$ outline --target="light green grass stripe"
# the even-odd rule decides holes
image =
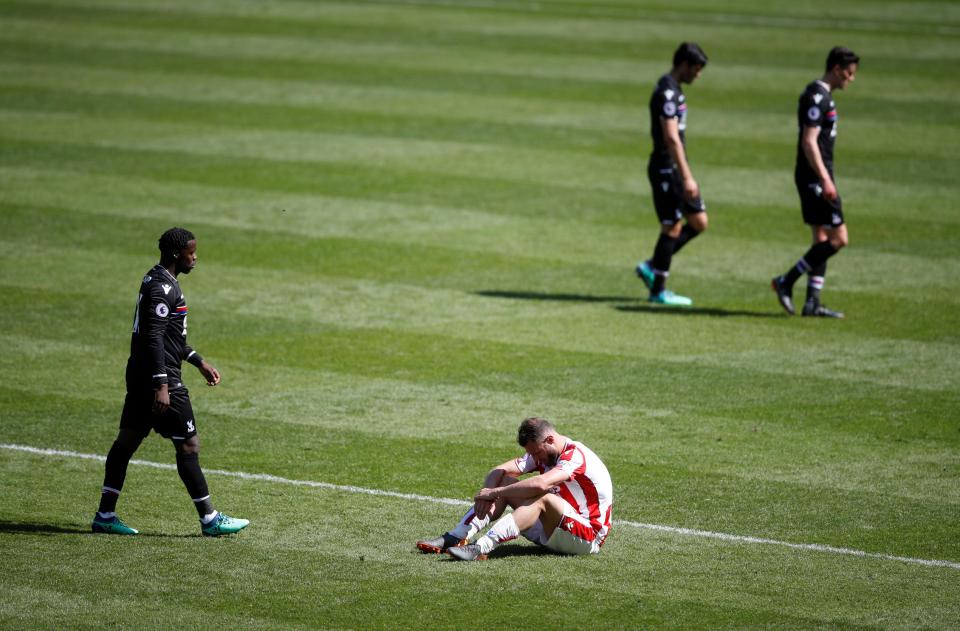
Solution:
[[[0,62],[0,79],[4,84],[74,90],[90,94],[124,94],[136,96],[166,98],[173,96],[186,102],[215,103],[221,101],[267,105],[306,107],[325,107],[380,114],[414,114],[451,120],[487,120],[543,126],[561,126],[579,129],[620,130],[634,134],[647,123],[645,109],[585,103],[559,102],[549,99],[465,94],[391,87],[376,87],[309,81],[227,78],[200,72],[193,74],[173,74],[160,71],[148,72],[77,67],[41,63],[15,64]],[[183,89],[192,85],[203,89]]]
[[[155,29],[34,19],[6,19],[0,41],[76,46],[80,50],[104,50],[184,54],[196,57],[198,66],[207,58],[249,59],[263,61],[321,61],[357,65],[359,73],[366,64],[376,67],[395,67],[400,72],[407,70],[455,71],[466,74],[559,78],[584,81],[586,91],[592,81],[648,87],[669,67],[669,58],[654,60],[637,57],[597,57],[588,55],[506,52],[460,46],[325,38],[321,39],[290,35],[211,34],[187,30]],[[791,95],[816,76],[816,70],[788,69],[761,64],[753,65],[724,63],[712,67],[697,84],[696,91],[740,91],[743,84],[768,99],[783,91]],[[882,101],[931,104],[960,104],[960,93],[944,89],[944,80],[919,77],[886,77],[870,80],[869,76],[856,86],[857,97]]]
[[[841,431],[817,430],[773,417],[762,423],[673,406],[666,408],[600,403],[531,393],[523,395],[487,388],[305,369],[225,358],[215,361],[226,379],[218,390],[193,389],[193,398],[202,415],[250,421],[271,426],[298,425],[325,431],[347,431],[380,436],[439,439],[470,444],[478,434],[512,436],[518,419],[535,414],[561,420],[575,435],[589,434],[595,449],[602,449],[610,464],[642,461],[646,466],[682,468],[687,471],[738,478],[746,482],[777,483],[921,501],[960,504],[960,486],[945,484],[941,470],[960,468],[960,453],[938,441],[919,439],[892,445],[884,438]],[[122,383],[91,389],[87,373],[107,374],[123,361],[116,357],[106,357],[94,346],[2,334],[9,359],[0,360],[0,366],[11,368],[4,387],[42,395],[77,399],[78,406],[93,399],[113,406],[122,401]],[[39,383],[29,374],[52,360],[66,373],[83,372],[83,377],[66,376],[55,383]],[[630,427],[644,435],[642,442],[625,444],[609,429],[595,425],[599,417],[610,427]],[[675,441],[679,432],[687,438],[679,448]],[[198,379],[192,372],[187,374],[189,387]]]
[[[609,267],[609,276],[625,278],[621,289],[627,297],[642,295],[631,271],[636,259],[646,254],[655,236],[655,226],[640,209],[636,229],[577,221],[556,220],[546,225],[536,219],[448,208],[309,195],[287,195],[124,178],[19,169],[0,169],[0,198],[3,202],[69,208],[88,214],[161,220],[175,224],[187,216],[204,225],[310,238],[347,238],[378,242],[430,245],[467,252],[490,253],[543,261],[546,267],[576,263]],[[883,294],[921,289],[938,292],[946,302],[959,300],[960,260],[937,259],[938,275],[928,274],[932,262],[921,254],[905,255],[852,247],[844,254],[843,270],[831,276],[831,286],[839,290]],[[758,241],[735,234],[712,233],[698,246],[700,254],[683,262],[683,275],[718,282],[758,282],[759,270],[776,270],[790,262],[790,252],[803,250],[803,242],[766,240]],[[74,195],[79,186],[91,193],[90,200]],[[45,262],[48,251],[41,245],[35,255]],[[900,271],[896,275],[878,274],[877,269]],[[497,290],[497,286],[472,289]],[[16,250],[23,245],[9,244]]]
[[[178,74],[70,67],[54,64],[0,64],[0,84],[55,89],[81,94],[138,96],[168,99],[172,96],[185,103],[211,103],[224,102],[276,106],[332,108],[345,111],[438,118],[446,120],[488,121],[554,128],[565,127],[580,130],[619,130],[636,139],[638,153],[645,157],[650,145],[645,97],[633,107],[502,96],[498,97],[396,88],[384,88],[309,81],[228,78],[206,74]],[[747,139],[781,142],[786,160],[792,159],[796,132],[792,92],[789,104],[782,113],[732,112],[729,107],[712,105],[710,96],[691,90],[694,106],[690,131],[695,142],[698,138]],[[900,150],[947,159],[960,157],[960,132],[954,126],[871,119],[868,115],[844,121],[844,144],[862,151],[888,151],[892,139]],[[909,98],[911,91],[890,90],[892,99]],[[806,79],[792,86],[798,93]],[[658,73],[646,78],[651,85]]]
[[[569,304],[561,306],[540,301],[495,300],[454,290],[426,289],[412,286],[346,279],[205,263],[205,272],[217,285],[203,288],[204,309],[302,322],[305,331],[313,324],[322,323],[348,329],[365,328],[443,335],[455,338],[614,356],[656,358],[670,363],[729,368],[802,378],[812,374],[837,380],[933,390],[952,390],[956,375],[960,373],[960,353],[943,352],[946,344],[866,337],[837,330],[829,334],[814,328],[791,332],[791,352],[785,352],[782,326],[752,321],[735,324],[723,319],[699,322],[696,336],[661,336],[637,335],[637,316],[616,312],[607,304]],[[29,279],[13,272],[0,273],[0,284],[53,291],[62,286],[78,286],[102,270],[102,256],[96,251],[56,248],[59,257],[69,253],[70,266],[66,270],[46,248],[18,249],[17,261],[32,271]],[[113,257],[134,270],[142,257]],[[716,339],[709,351],[703,350],[700,339]]]
[[[797,550],[829,553],[913,564],[932,567],[940,567],[960,570],[960,562],[898,556],[884,553],[876,553],[819,544],[785,542],[777,540],[653,524],[615,520],[613,525],[652,530],[684,536],[702,537],[729,542],[783,546]],[[388,497],[408,501],[422,501],[462,507],[473,505],[469,501],[345,485],[306,480],[295,480],[272,475],[213,469],[204,469],[207,474],[233,477],[246,480],[323,489],[337,492]],[[0,445],[0,449],[26,453],[39,456],[49,456],[104,461],[105,456],[68,451],[4,443]],[[176,465],[133,459],[130,464],[154,468],[176,470]]]
[[[452,176],[494,178],[510,182],[546,184],[561,189],[592,190],[637,195],[640,200],[649,197],[649,184],[643,176],[644,161],[532,149],[506,148],[494,145],[460,142],[360,137],[352,135],[279,131],[240,131],[185,124],[154,123],[138,120],[103,120],[66,114],[37,114],[0,110],[0,136],[11,139],[138,150],[146,150],[274,161],[290,161],[345,164]],[[790,176],[777,167],[774,178],[767,168],[748,169],[712,166],[701,182],[710,193],[708,199],[727,204],[793,204],[795,194]],[[928,187],[919,195],[914,187],[864,178],[839,178],[845,190],[850,190],[868,206],[872,199],[910,200],[914,208],[922,201],[925,207],[938,208],[956,187]]]
[[[758,27],[772,30],[811,31],[837,29],[837,20],[808,15],[758,15],[755,6],[750,8],[750,15],[740,15],[706,10],[685,12],[672,10],[624,10],[580,5],[573,16],[550,15],[549,4],[506,4],[477,0],[445,0],[394,2],[276,2],[266,6],[253,0],[241,0],[228,3],[212,1],[158,3],[154,0],[136,5],[140,10],[173,11],[210,16],[224,15],[257,18],[317,19],[351,25],[371,25],[413,28],[429,23],[434,28],[462,32],[630,42],[645,34],[646,38],[660,38],[673,22],[706,26],[729,37],[756,37]],[[916,48],[892,46],[896,42],[917,37],[908,35],[898,38],[895,33],[904,30],[905,22],[921,23],[921,32],[948,36],[960,33],[960,19],[941,10],[936,11],[941,20],[916,20],[920,12],[897,10],[876,14],[866,11],[847,13],[842,26],[848,30],[885,34],[891,41],[892,54],[916,54]],[[110,0],[85,0],[81,6],[107,8],[129,8],[129,2]],[[500,14],[489,9],[505,8]],[[824,3],[824,12],[834,6]],[[517,6],[527,11],[517,12]],[[67,1],[68,7],[77,4]],[[66,0],[55,0],[62,5]]]

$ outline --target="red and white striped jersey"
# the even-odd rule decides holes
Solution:
[[[597,455],[582,443],[575,441],[568,441],[564,446],[555,465],[538,464],[530,453],[516,458],[516,465],[521,472],[526,473],[537,471],[542,474],[555,468],[560,468],[568,474],[568,479],[558,487],[558,494],[566,501],[590,524],[601,543],[609,532],[612,516],[613,491],[611,478],[606,467]]]

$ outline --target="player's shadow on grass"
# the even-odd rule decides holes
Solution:
[[[785,318],[787,314],[770,312],[704,307],[688,307],[672,308],[645,304],[643,305],[619,305],[615,307],[618,311],[637,313],[652,313],[664,315],[699,316],[724,317],[734,316],[741,317],[772,318]]]
[[[674,308],[645,304],[617,304],[613,308],[623,312],[650,313],[665,315],[688,315],[723,317],[733,316],[744,317],[771,318],[787,317],[781,313],[705,307],[694,307]],[[554,293],[527,291],[485,290],[472,292],[478,296],[526,300],[597,303],[615,303],[636,302],[644,299],[640,297],[606,296],[598,296],[586,294]]]
[[[596,303],[611,302],[629,302],[639,300],[639,297],[609,296],[599,296],[587,294],[557,293],[526,291],[482,290],[473,292],[476,295],[487,297],[529,300]]]
[[[52,535],[63,534],[71,534],[94,535],[89,526],[83,527],[57,526],[59,525],[25,522],[13,522],[0,520],[0,534],[11,533]],[[156,533],[145,533],[141,532],[136,537],[190,538],[200,537],[200,535]],[[105,536],[98,533],[97,536]]]
[[[556,553],[542,547],[534,545],[515,544],[501,546],[492,551],[489,555],[489,560],[493,561],[501,559],[516,557],[523,557],[556,556]],[[446,554],[448,562],[460,562]]]

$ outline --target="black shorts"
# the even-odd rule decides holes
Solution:
[[[670,165],[665,165],[650,161],[648,165],[648,176],[652,189],[655,209],[661,224],[666,225],[673,225],[680,221],[684,215],[700,213],[707,209],[701,197],[692,202],[685,199],[683,192],[683,184],[677,169]]]
[[[842,201],[838,193],[836,201],[830,202],[822,196],[823,190],[820,182],[805,182],[797,179],[795,182],[801,202],[802,215],[804,223],[814,226],[820,226],[826,228],[836,228],[844,224],[844,219],[842,209]]]
[[[155,395],[153,390],[129,392],[126,395],[120,421],[120,428],[133,430],[146,434],[152,429],[165,438],[176,440],[185,440],[197,434],[193,412],[187,388],[178,388],[169,392],[170,406],[165,413],[156,416],[152,411]]]

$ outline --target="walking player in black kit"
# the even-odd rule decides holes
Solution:
[[[707,228],[707,216],[698,185],[694,178],[686,157],[685,138],[687,107],[681,84],[690,84],[697,79],[707,63],[707,56],[696,43],[683,42],[674,53],[672,70],[660,78],[650,99],[651,133],[654,147],[648,163],[648,176],[652,188],[655,208],[661,226],[661,230],[651,258],[638,264],[634,270],[650,291],[649,302],[671,306],[690,306],[693,300],[665,289],[672,258],[686,244]],[[687,223],[680,223],[684,217]]]
[[[105,473],[99,508],[92,521],[92,532],[132,535],[139,533],[121,521],[114,510],[124,482],[129,461],[151,429],[172,441],[176,454],[177,470],[197,510],[203,535],[216,536],[235,533],[247,526],[250,521],[230,517],[214,509],[199,461],[200,443],[187,390],[181,382],[180,370],[182,359],[197,367],[210,386],[216,386],[221,380],[219,372],[187,344],[187,306],[176,277],[181,273],[188,275],[197,263],[197,244],[193,234],[182,228],[171,228],[159,238],[160,260],[143,278],[134,316],[130,355],[126,370],[127,392],[121,416],[119,433],[106,458]]]
[[[849,242],[842,210],[841,199],[836,187],[833,172],[833,152],[837,129],[837,110],[831,92],[844,89],[854,81],[860,58],[848,48],[834,47],[828,55],[825,73],[821,79],[810,83],[800,97],[798,110],[799,130],[795,174],[795,182],[801,201],[803,220],[812,227],[813,245],[795,265],[784,274],[773,279],[771,285],[782,307],[791,315],[795,313],[792,296],[793,285],[804,273],[808,274],[807,298],[802,311],[803,316],[843,318],[844,314],[827,308],[820,303],[820,294],[826,273],[827,260]]]

